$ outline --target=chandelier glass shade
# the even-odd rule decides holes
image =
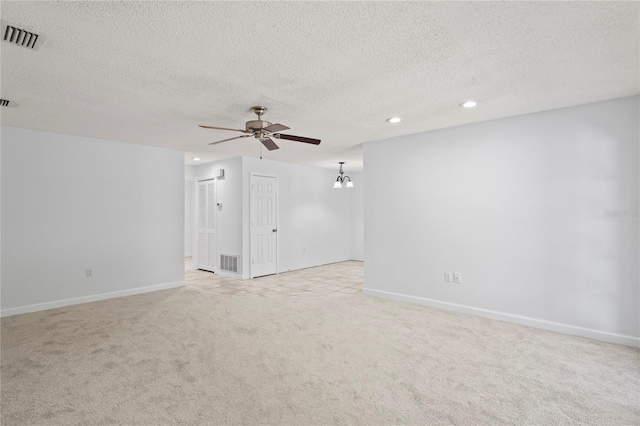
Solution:
[[[339,174],[334,184],[333,188],[338,189],[344,187],[349,188],[353,188],[354,186],[353,182],[349,176],[344,175],[343,166],[344,162],[339,162],[340,165]]]

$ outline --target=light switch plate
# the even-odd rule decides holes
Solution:
[[[444,281],[447,282],[452,282],[452,273],[450,272],[445,272],[444,275]]]
[[[461,283],[461,273],[453,273],[453,282],[459,284]]]

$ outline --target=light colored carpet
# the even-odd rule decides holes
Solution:
[[[273,299],[251,294],[223,294],[197,279],[183,288],[6,318],[2,320],[1,365],[1,425],[78,425],[339,424],[443,424],[476,425],[522,424],[553,425],[561,424],[638,425],[640,417],[640,350],[480,318],[356,294],[336,292],[316,297]],[[331,269],[316,268],[310,274],[330,274]],[[280,277],[294,282],[286,273]]]

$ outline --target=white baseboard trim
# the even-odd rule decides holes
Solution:
[[[85,296],[35,304],[12,308],[7,308],[0,311],[0,317],[5,317],[22,314],[46,310],[68,306],[105,300],[115,298],[128,296],[175,288],[184,286],[184,281],[179,281],[129,289],[111,292]]]
[[[526,326],[577,336],[610,343],[633,347],[640,347],[640,338],[595,330],[591,329],[522,316],[495,311],[431,299],[372,289],[364,288],[363,293],[369,295],[436,308],[463,313]]]
[[[243,279],[242,274],[230,272],[222,270],[215,270],[215,274],[222,276],[236,279],[241,280]]]

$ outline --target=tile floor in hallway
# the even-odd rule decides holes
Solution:
[[[235,295],[243,294],[277,299],[309,297],[342,297],[361,293],[363,288],[363,262],[349,261],[326,265],[246,280],[240,280],[226,277],[206,271],[191,269],[192,259],[188,256],[185,260],[185,275],[186,285],[220,294]]]

